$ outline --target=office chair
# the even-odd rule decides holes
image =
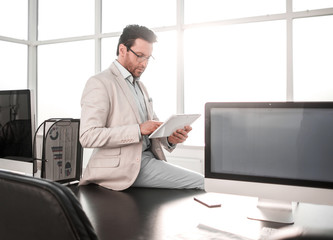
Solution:
[[[97,236],[90,222],[74,194],[66,187],[58,183],[47,180],[4,171],[0,171],[0,231],[1,239],[12,240],[21,239],[46,240],[98,240]]]

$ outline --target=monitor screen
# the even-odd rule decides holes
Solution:
[[[332,172],[333,166],[333,102],[276,102],[272,103],[264,102],[236,102],[221,103],[207,103],[205,107],[205,171],[206,189],[210,190],[211,184],[215,185],[212,189],[223,192],[270,198],[286,198],[291,201],[300,201],[313,202],[305,198],[311,197],[300,193],[306,188],[327,189],[329,196],[333,196],[333,176]],[[298,190],[291,194],[282,192],[275,186],[299,186]],[[227,180],[231,183],[256,183],[256,185],[242,185],[238,188],[233,186],[228,189],[228,182],[223,186],[218,185],[223,182],[214,180]],[[288,196],[280,196],[284,194]]]
[[[34,114],[32,113],[31,96],[30,90],[7,90],[9,91],[2,90],[0,93],[0,158],[31,161],[33,157],[32,146],[34,131]]]

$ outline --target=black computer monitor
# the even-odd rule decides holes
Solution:
[[[333,204],[333,102],[217,102],[205,104],[205,183],[206,191],[237,194],[257,197],[263,199],[281,200],[292,202],[306,202],[324,204]],[[292,209],[283,205],[276,205],[272,206],[265,203],[265,207],[259,206],[250,218],[276,222],[293,223]]]
[[[27,173],[28,174],[33,175],[33,141],[35,129],[35,116],[33,96],[32,92],[26,88],[21,90],[1,90],[0,93],[0,162],[0,168],[10,170]]]

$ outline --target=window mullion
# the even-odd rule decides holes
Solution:
[[[32,90],[33,90],[33,96],[35,100],[34,102],[35,106],[35,112],[38,113],[37,108],[37,78],[38,80],[37,73],[37,48],[38,26],[38,0],[29,0],[28,9],[28,64],[27,69],[28,67],[27,73],[28,71],[27,82],[27,87]],[[37,121],[37,115],[36,117],[36,123]]]
[[[95,0],[95,73],[97,73],[101,71],[101,41],[102,23],[102,0]]]
[[[287,16],[286,20],[287,28],[287,35],[286,33],[287,39],[287,50],[286,48],[287,54],[287,76],[286,95],[287,101],[292,101],[294,100],[293,93],[293,28],[292,5],[292,1],[288,0],[286,0],[286,8]]]
[[[184,46],[184,27],[183,29],[184,23],[184,0],[178,0],[177,3],[177,48],[178,46],[177,55],[177,113],[184,113],[184,104],[185,106],[184,99]]]

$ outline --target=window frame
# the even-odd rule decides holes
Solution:
[[[158,33],[160,32],[174,30],[177,32],[177,85],[176,94],[177,98],[176,103],[176,109],[177,113],[184,113],[184,53],[183,49],[184,41],[184,32],[189,29],[207,27],[247,23],[265,21],[286,20],[287,26],[286,30],[287,54],[286,101],[294,101],[293,76],[293,19],[333,15],[333,7],[329,8],[300,11],[293,11],[293,0],[286,0],[286,11],[285,13],[262,16],[257,16],[217,21],[191,24],[184,24],[184,4],[185,0],[173,0],[177,1],[176,8],[176,25],[170,26],[163,26],[151,29]],[[29,0],[28,7],[28,36],[27,40],[16,39],[4,36],[0,36],[0,41],[6,41],[16,43],[24,44],[28,47],[27,82],[27,88],[32,89],[37,103],[38,79],[37,65],[38,51],[38,47],[42,45],[79,41],[91,39],[95,41],[95,64],[94,68],[96,73],[101,71],[101,41],[103,38],[116,37],[120,36],[121,32],[114,32],[102,33],[102,0],[95,0],[95,31],[93,35],[81,36],[41,41],[38,40],[38,0]],[[38,108],[36,112],[38,113]]]

